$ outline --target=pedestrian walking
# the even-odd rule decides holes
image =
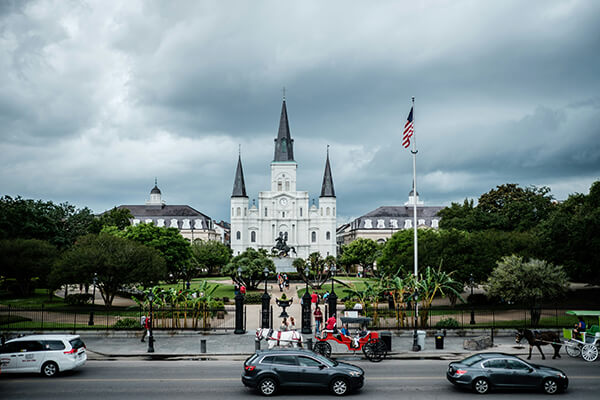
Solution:
[[[317,306],[318,300],[318,294],[313,289],[313,293],[311,295],[311,305]]]
[[[140,323],[143,329],[143,335],[141,339],[141,342],[145,342],[145,337],[150,334],[149,329],[150,331],[150,317],[145,315],[143,315],[140,319]]]
[[[318,305],[316,305],[316,308],[313,314],[314,315],[315,323],[315,335],[319,335],[321,328],[321,327],[323,320],[323,315]]]
[[[289,330],[294,331],[296,331],[296,327],[295,320],[293,316],[290,316],[289,326]]]
[[[245,295],[246,293],[246,286],[243,284],[241,285],[239,290],[241,295]]]

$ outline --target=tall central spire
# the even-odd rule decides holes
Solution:
[[[247,198],[246,190],[241,159],[241,153],[238,158],[238,161],[232,194],[231,198],[232,197],[242,197]]]
[[[285,97],[283,99],[278,135],[275,141],[275,145],[274,162],[281,161],[294,161],[293,148],[293,139],[291,139]]]
[[[324,173],[322,186],[321,193],[320,197],[336,197],[333,182],[331,171],[329,156],[329,145],[327,145],[327,155],[325,169]]]

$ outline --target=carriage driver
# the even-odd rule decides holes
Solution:
[[[575,325],[573,331],[575,337],[581,337],[581,334],[585,332],[586,328],[586,324],[582,316],[578,316],[578,320],[579,320]]]
[[[335,314],[334,312],[327,320],[325,329],[321,332],[321,336],[323,339],[326,335],[326,332],[331,332],[335,333],[337,331],[336,324],[336,319]]]

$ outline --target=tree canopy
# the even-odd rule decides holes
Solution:
[[[357,265],[362,267],[365,273],[372,271],[373,266],[377,258],[380,254],[382,246],[371,239],[365,238],[359,238],[342,247],[341,255],[339,257],[339,264],[347,268],[348,266]]]
[[[260,283],[260,282],[264,280],[264,268],[266,267],[271,275],[276,271],[274,263],[270,257],[267,254],[266,250],[262,249],[256,250],[249,247],[246,251],[232,258],[230,262],[222,269],[223,274],[230,276],[233,280],[238,280],[238,269],[241,269],[241,279],[247,288],[248,289],[256,289]]]
[[[178,229],[172,228],[158,227],[151,223],[149,224],[142,223],[134,226],[129,226],[123,231],[113,231],[114,234],[140,243],[157,250],[165,260],[167,269],[168,280],[174,282],[184,277],[190,265],[190,260],[192,255],[190,244],[180,233]]]
[[[203,272],[210,274],[219,273],[222,268],[228,263],[231,258],[231,249],[223,243],[212,240],[206,241],[196,240],[191,246],[192,258],[194,265],[195,263],[196,268]]]
[[[127,227],[131,225],[130,220],[134,218],[129,209],[124,208],[120,208],[114,207],[114,208],[100,215],[93,220],[90,227],[90,233],[99,233],[103,228],[111,226],[115,227],[118,230],[123,230]]]
[[[45,284],[53,264],[58,253],[56,248],[48,242],[36,239],[18,239],[6,240],[0,240],[0,275],[6,279],[13,279],[15,283],[10,289],[14,291],[21,296],[26,296],[30,295],[34,287],[35,281],[41,281],[40,283]]]
[[[123,285],[134,284],[141,284],[146,287],[154,284],[165,275],[166,269],[164,260],[158,251],[131,240],[106,233],[101,233],[97,235],[92,234],[81,237],[75,245],[63,255],[53,270],[52,274],[54,280],[63,284],[70,283],[91,283],[96,276],[97,284],[105,304],[110,307],[115,296]]]
[[[39,200],[24,199],[20,197],[13,198],[9,196],[0,197],[0,239],[37,239],[46,241],[61,249],[66,248],[73,244],[78,237],[88,233],[91,224],[94,219],[92,212],[88,208],[78,209],[67,203],[57,205],[50,201],[46,202]]]

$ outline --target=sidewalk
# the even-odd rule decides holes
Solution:
[[[148,337],[145,343],[140,342],[141,332],[134,332],[119,332],[114,335],[86,332],[80,334],[88,349],[88,358],[98,360],[110,358],[131,357],[148,357],[157,359],[180,358],[222,358],[231,357],[243,359],[254,353],[255,349],[255,331],[239,335],[231,333],[215,334],[200,334],[192,332],[155,332],[154,353],[148,353]],[[435,349],[435,337],[425,337],[425,350],[418,352],[411,351],[413,341],[411,332],[403,332],[399,334],[392,333],[392,351],[388,354],[388,358],[405,359],[453,359],[465,357],[476,352],[463,349],[463,341],[471,337],[445,336],[443,349]],[[500,352],[525,356],[528,352],[528,348],[516,344],[512,336],[494,337],[494,347],[482,351]],[[332,341],[328,341],[332,346],[332,357],[353,357],[353,353],[344,346]],[[202,353],[202,340],[206,340],[206,353]],[[263,340],[260,344],[263,350],[268,346]],[[303,335],[305,341],[311,335]],[[361,351],[356,356],[363,356]]]

